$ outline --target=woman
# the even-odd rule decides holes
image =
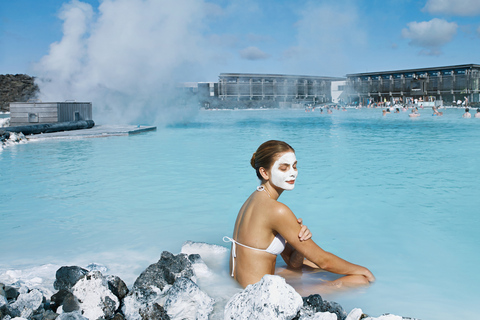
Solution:
[[[327,271],[345,276],[328,283],[339,287],[369,284],[375,280],[373,274],[366,268],[346,261],[322,249],[310,239],[311,235],[309,231],[287,206],[277,200],[284,190],[293,190],[297,174],[297,162],[293,148],[285,142],[272,140],[262,144],[253,155],[251,162],[252,167],[256,170],[257,177],[261,180],[261,185],[253,192],[240,209],[234,228],[233,239],[227,238],[232,244],[232,254],[230,262],[231,274],[243,287],[258,282],[266,274],[275,274],[276,255],[281,254],[288,266],[294,268],[300,268],[305,264],[323,269]]]

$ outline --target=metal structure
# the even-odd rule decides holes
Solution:
[[[223,73],[219,75],[218,90],[218,98],[223,101],[256,101],[263,103],[268,101],[279,103],[320,103],[331,102],[331,81],[345,80],[344,78],[315,76],[286,75],[274,74],[254,74],[232,73]]]
[[[480,65],[472,64],[460,65],[440,67],[366,73],[347,74],[346,96],[351,103],[355,101],[365,104],[373,102],[396,101],[407,102],[416,99],[422,101],[443,101],[446,103],[453,103],[458,100],[465,100],[467,97],[469,102],[480,102]]]
[[[17,126],[32,125],[65,122],[85,120],[92,120],[92,102],[70,102],[14,102],[10,103],[10,126]]]

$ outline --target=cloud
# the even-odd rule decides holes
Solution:
[[[451,41],[457,32],[458,25],[454,22],[448,22],[442,19],[435,18],[429,21],[417,22],[411,22],[406,25],[409,27],[402,30],[402,36],[410,40],[409,45],[415,46],[423,48],[420,54],[436,55],[440,55],[441,53],[440,47]]]
[[[62,7],[59,17],[63,22],[63,36],[60,41],[51,44],[49,53],[36,64],[35,70],[43,101],[60,101],[72,99],[79,101],[93,101],[94,119],[97,123],[153,123],[160,124],[178,120],[188,113],[176,103],[173,86],[177,81],[194,80],[203,72],[202,68],[213,55],[202,32],[204,21],[217,9],[198,0],[182,0],[182,5],[166,0],[103,0],[98,8],[98,13],[94,14],[91,5],[77,0],[73,0]]]
[[[461,16],[473,16],[480,15],[480,1],[476,0],[428,0],[423,10],[431,14],[441,14]]]
[[[242,59],[251,60],[262,60],[270,58],[270,55],[264,52],[258,48],[253,46],[251,46],[239,51],[240,52],[240,56]]]

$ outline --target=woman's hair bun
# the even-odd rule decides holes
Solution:
[[[255,158],[256,152],[254,152],[251,159],[250,163],[253,168],[256,169],[255,164]]]
[[[267,170],[269,170],[274,162],[277,155],[284,152],[295,152],[291,146],[285,142],[276,140],[270,140],[261,144],[256,151],[252,156],[251,161],[251,166],[256,170],[256,174],[259,179],[263,182],[263,178],[260,172],[260,168],[264,168]]]

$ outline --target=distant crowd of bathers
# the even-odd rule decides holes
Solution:
[[[400,113],[400,110],[404,112],[408,111],[408,107],[412,111],[409,113],[409,117],[419,117],[420,115],[419,110],[417,106],[405,107],[407,106],[403,106],[399,107],[396,107],[394,113]],[[439,111],[434,105],[432,108],[432,116],[443,116],[443,112]],[[466,107],[464,112],[462,116],[464,118],[471,118],[470,108]],[[390,108],[387,108],[382,110],[382,115],[384,116],[387,114],[391,113]],[[477,108],[475,113],[474,118],[480,118],[480,108]],[[420,109],[424,109],[422,105],[420,105]]]
[[[335,110],[347,111],[346,107],[358,109],[367,108],[382,108],[382,115],[385,116],[391,113],[397,113],[406,112],[410,109],[409,117],[419,117],[420,115],[419,109],[424,109],[423,103],[423,99],[408,99],[407,104],[403,104],[401,99],[394,102],[386,101],[378,102],[368,101],[368,104],[364,106],[360,103],[344,104],[326,104],[322,105],[308,104],[305,105],[305,112],[312,112],[319,111],[321,115],[325,112],[328,114],[332,114],[334,109]],[[459,100],[453,103],[453,106],[460,107],[464,107],[465,111],[462,116],[464,118],[471,118],[470,108],[468,106],[468,98],[465,97],[465,100]],[[438,110],[437,106],[432,106],[432,116],[443,116],[443,112]],[[480,108],[477,108],[473,118],[480,118]]]

